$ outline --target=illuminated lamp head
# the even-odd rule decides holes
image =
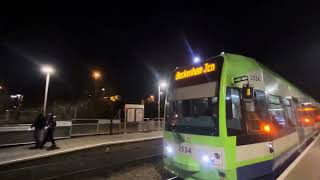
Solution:
[[[195,63],[199,63],[201,61],[200,57],[194,57],[193,62]]]

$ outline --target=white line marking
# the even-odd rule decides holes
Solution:
[[[298,156],[299,157],[295,159],[289,166],[277,179],[278,180],[284,180],[288,175],[294,168],[303,158],[309,151],[319,139],[320,137],[320,133],[307,148]]]
[[[173,177],[166,180],[172,180],[177,178],[179,176],[177,176]]]

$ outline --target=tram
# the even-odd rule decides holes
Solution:
[[[268,177],[274,177],[277,172],[288,164],[306,145],[318,133],[320,126],[320,104],[286,80],[252,58],[234,54],[222,53],[220,55],[194,65],[175,69],[171,78],[165,105],[164,156],[164,167],[171,173],[179,177],[186,179],[252,179]]]

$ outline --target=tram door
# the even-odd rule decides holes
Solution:
[[[299,146],[300,148],[305,138],[304,129],[302,124],[301,123],[301,119],[300,114],[298,110],[299,106],[298,100],[296,98],[292,98],[292,106],[294,111],[296,124],[297,131],[299,139]]]

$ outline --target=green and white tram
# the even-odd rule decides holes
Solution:
[[[317,133],[320,121],[319,104],[312,98],[301,91],[284,79],[253,59],[239,55],[224,53],[218,56],[207,60],[196,65],[183,68],[177,68],[172,75],[166,102],[165,114],[164,149],[164,167],[170,172],[185,179],[252,179],[260,177],[273,177],[276,171],[285,166],[292,157],[303,148],[308,141]]]

